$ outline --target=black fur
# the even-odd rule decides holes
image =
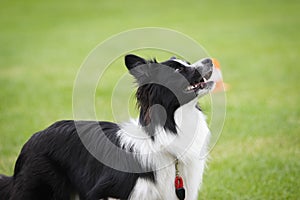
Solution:
[[[96,200],[108,197],[114,197],[123,199],[127,199],[138,177],[142,177],[154,181],[154,173],[150,172],[141,174],[135,173],[128,173],[115,170],[102,164],[89,153],[83,145],[77,134],[76,127],[74,121],[59,121],[52,125],[48,128],[33,135],[29,141],[24,146],[17,160],[13,177],[7,177],[1,176],[0,181],[0,200],[43,200],[51,199],[60,200],[66,200],[71,198],[73,194],[78,193],[81,199],[92,200]],[[100,126],[96,126],[94,122],[83,121],[80,124],[90,128],[95,134],[95,129],[101,138],[103,133],[107,137],[114,143],[119,146],[119,142],[115,134],[119,129],[118,125],[110,122],[99,122]],[[85,134],[93,134],[88,131]]]
[[[12,187],[13,182],[12,181],[12,177],[8,177],[3,175],[0,175],[0,199],[9,199]]]

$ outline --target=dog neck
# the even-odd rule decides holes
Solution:
[[[150,136],[154,141],[157,130],[163,128],[163,129],[171,134],[178,135],[178,130],[181,131],[182,129],[182,120],[189,117],[190,112],[195,111],[200,111],[197,108],[197,98],[185,104],[180,106],[179,104],[167,105],[161,106],[163,105],[157,104],[146,107],[141,107],[140,111],[139,122],[142,127],[144,127],[145,132]]]

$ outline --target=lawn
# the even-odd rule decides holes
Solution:
[[[161,27],[173,29],[188,35],[205,47],[209,54],[220,61],[225,82],[231,86],[227,94],[227,112],[225,124],[220,138],[211,153],[209,165],[205,174],[203,186],[198,199],[299,199],[300,177],[300,85],[298,81],[300,77],[300,67],[297,65],[300,53],[300,2],[295,0],[279,1],[263,0],[243,1],[233,0],[223,1],[219,0],[205,1],[162,1],[154,0],[148,3],[131,1],[56,1],[14,1],[2,0],[0,11],[0,173],[12,174],[15,160],[23,144],[35,132],[44,128],[59,119],[69,119],[73,117],[72,104],[73,84],[81,64],[92,49],[101,42],[113,35],[132,28],[149,27]],[[112,64],[114,70],[107,73],[104,86],[98,89],[95,96],[96,102],[97,118],[104,120],[114,120],[111,110],[111,92],[115,82],[126,71],[120,59]],[[146,51],[145,56],[156,56],[158,60],[166,59],[167,53]],[[131,113],[136,114],[131,107]]]

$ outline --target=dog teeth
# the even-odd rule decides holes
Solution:
[[[204,79],[204,82],[200,82],[193,85],[188,86],[186,89],[186,91],[189,91],[199,87],[199,88],[203,89],[206,85],[205,81],[206,83],[206,79]]]
[[[187,90],[192,90],[194,87],[191,85],[187,87]]]
[[[185,89],[188,91],[192,89],[192,86],[189,86]]]
[[[191,85],[187,87],[187,90],[192,90],[196,88],[198,86],[196,85]]]

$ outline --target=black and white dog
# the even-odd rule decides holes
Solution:
[[[184,199],[176,194],[174,179],[180,177],[180,184],[184,182],[185,193],[185,200],[193,200],[197,199],[199,187],[201,185],[210,133],[203,114],[197,105],[198,98],[206,94],[214,88],[214,81],[207,81],[211,76],[213,68],[212,60],[208,58],[193,64],[177,59],[173,57],[165,62],[159,63],[155,60],[147,60],[131,54],[125,57],[125,64],[138,83],[136,97],[140,111],[139,120],[118,124],[109,122],[83,121],[60,121],[33,135],[24,146],[16,162],[13,177],[0,175],[0,200],[66,200],[74,198],[85,200],[95,200],[111,198],[137,200],[169,200]]]

